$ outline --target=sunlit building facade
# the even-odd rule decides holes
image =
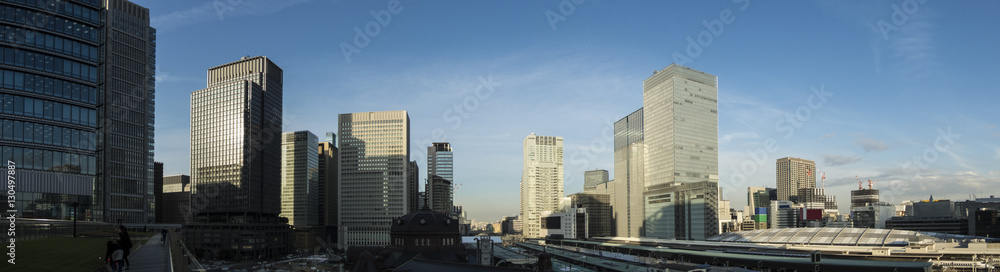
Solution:
[[[295,132],[287,132],[282,134],[282,153],[281,216],[287,218],[289,224],[295,227],[320,226],[319,178],[318,159],[319,161],[318,139],[316,135],[308,131],[297,131]]]
[[[563,137],[541,136],[532,133],[523,140],[523,172],[520,187],[520,217],[523,221],[523,232],[526,237],[539,237],[543,236],[541,218],[543,212],[549,212],[556,211],[559,207],[560,200],[563,196]]]
[[[659,194],[646,193],[645,223],[646,235],[651,237],[649,229],[657,229],[653,237],[701,240],[718,233],[718,80],[716,76],[675,64],[658,71],[643,82],[643,124],[645,187],[659,186]],[[672,200],[649,204],[650,198],[666,197]],[[673,228],[651,224],[678,224]],[[665,207],[661,206],[671,203],[676,206]],[[663,216],[673,216],[664,220]]]
[[[339,114],[338,146],[340,150],[339,157],[339,198],[338,242],[341,247],[358,245],[373,246],[389,245],[390,240],[389,232],[393,220],[409,212],[416,202],[417,193],[409,191],[417,188],[409,177],[410,122],[407,111],[382,111]]]
[[[192,248],[193,253],[201,258],[238,257],[273,258],[291,251],[291,228],[278,217],[281,212],[282,89],[283,70],[266,57],[242,57],[240,60],[209,69],[207,88],[191,93],[191,205],[192,221],[184,227],[185,244]]]

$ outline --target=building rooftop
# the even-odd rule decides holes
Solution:
[[[853,228],[845,228],[825,227],[823,228],[795,228],[771,229],[726,233],[710,237],[706,241],[723,242],[781,244],[833,245],[860,246],[905,246],[911,243],[946,242],[964,240],[986,239],[992,241],[1000,241],[1000,239],[971,236],[903,230],[887,229]]]

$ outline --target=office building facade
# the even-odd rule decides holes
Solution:
[[[240,60],[208,69],[208,88],[191,93],[191,197],[192,223],[185,226],[185,242],[201,258],[214,257],[258,256],[275,257],[291,251],[291,232],[289,226],[278,218],[281,211],[282,87],[283,71],[267,57],[242,57]]]
[[[407,179],[407,193],[408,209],[410,213],[418,211],[422,207],[419,201],[419,164],[415,161],[410,161],[408,165],[407,172],[408,170]]]
[[[321,224],[328,226],[337,226],[337,213],[338,209],[337,196],[337,168],[338,150],[335,144],[335,134],[328,132],[326,141],[318,143],[318,175],[320,196],[319,199],[319,211]],[[336,233],[335,229],[332,233]]]
[[[645,208],[643,231],[643,236],[662,239],[697,240],[704,240],[719,233],[719,215],[718,208],[719,196],[718,183],[714,182],[702,181],[704,182],[660,184],[648,187],[643,196]]]
[[[520,217],[523,221],[523,232],[526,237],[543,237],[541,217],[542,213],[556,211],[559,207],[559,202],[563,195],[563,137],[541,136],[532,133],[523,140],[523,172],[520,187]]]
[[[612,235],[612,211],[611,207],[610,196],[606,194],[578,193],[567,196],[571,199],[571,207],[581,208],[585,209],[587,216],[587,233],[586,237],[606,237]]]
[[[642,235],[642,228],[644,220],[644,203],[642,195],[647,185],[645,181],[646,159],[646,149],[643,138],[643,109],[641,108],[614,123],[614,153],[615,185],[614,212],[616,236],[623,237],[638,237]]]
[[[340,114],[338,118],[339,178],[339,196],[338,243],[343,248],[353,245],[388,245],[390,241],[389,231],[394,219],[410,212],[417,201],[417,192],[410,192],[417,187],[410,178],[411,173],[410,148],[410,123],[407,111],[383,111]]]
[[[755,211],[759,208],[768,208],[771,201],[777,200],[777,188],[755,187],[748,187],[748,201],[747,205],[751,209],[748,211],[744,211],[749,213],[749,215],[756,215]]]
[[[644,181],[647,188],[659,186],[658,193],[645,192],[645,221],[646,236],[699,240],[717,234],[718,230],[718,80],[716,76],[675,64],[658,71],[643,82],[643,99],[642,118],[644,150]],[[650,204],[650,197],[668,197],[672,200]],[[656,234],[650,236],[649,229],[656,229]],[[649,224],[677,224],[672,226],[663,225],[657,226]],[[674,202],[676,207],[663,206]],[[662,216],[675,216],[672,218],[662,218]]]
[[[453,166],[454,160],[453,151],[450,144],[446,142],[438,142],[427,148],[427,182],[425,190],[429,206],[431,210],[448,215],[450,216],[453,204],[454,174]]]
[[[21,179],[37,181],[18,185],[17,216],[27,218],[69,219],[73,202],[79,203],[80,220],[112,222],[145,223],[155,221],[155,195],[153,150],[155,37],[155,29],[150,27],[148,9],[125,0],[81,0],[77,1],[5,1],[0,4],[0,19],[6,26],[0,30],[0,63],[4,64],[0,71],[3,75],[0,93],[2,103],[0,157],[16,164]]]
[[[604,183],[609,181],[609,175],[608,170],[598,169],[593,170],[585,171],[584,178],[584,192],[590,191],[596,188],[597,184]]]
[[[287,218],[289,224],[296,228],[303,227],[320,226],[319,199],[320,195],[319,186],[319,161],[318,139],[316,135],[308,131],[297,131],[282,133],[282,156],[281,165],[282,169],[281,200],[281,217]]]
[[[173,175],[163,177],[162,196],[162,201],[157,202],[157,213],[160,218],[157,223],[186,224],[190,219],[190,176],[186,175]]]
[[[797,196],[800,188],[815,188],[816,182],[815,165],[814,161],[799,158],[786,157],[777,160],[776,167],[776,179],[778,196],[778,200],[790,200],[797,203]]]

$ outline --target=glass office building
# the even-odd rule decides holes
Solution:
[[[319,160],[318,137],[309,131],[297,131],[282,133],[282,166],[281,217],[288,218],[288,224],[297,227],[320,226],[320,221]]]
[[[281,220],[281,133],[283,71],[265,56],[250,57],[208,69],[208,87],[191,94],[191,212],[193,220],[184,226],[184,242],[199,258],[276,258],[292,251],[292,234],[289,225]]]
[[[27,218],[72,219],[72,203],[79,204],[79,219],[112,222],[146,222],[154,219],[152,130],[153,126],[153,68],[155,56],[155,30],[149,27],[148,9],[123,0],[0,1],[0,126],[0,156],[22,170],[16,173],[16,215]]]
[[[701,240],[718,232],[718,111],[718,80],[716,76],[675,64],[658,71],[643,82],[643,106],[644,174],[646,188],[661,187],[660,192],[651,196],[648,188],[646,194],[645,222],[646,235],[651,237]],[[681,192],[692,190],[699,192],[686,194]],[[672,202],[674,207],[662,206]],[[661,197],[666,199],[649,199],[652,197]],[[677,224],[672,227],[661,224]]]
[[[437,142],[428,147],[427,166],[427,185],[425,191],[428,198],[428,206],[434,211],[448,215],[452,214],[454,181],[453,166],[453,152],[449,142]]]
[[[194,92],[191,96],[191,152],[192,208],[198,222],[256,222],[268,217],[276,217],[280,212],[281,157],[282,69],[265,57],[245,57],[238,61],[209,69],[208,88]]]

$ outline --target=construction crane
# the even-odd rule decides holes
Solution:
[[[862,188],[863,190],[862,183],[856,174],[856,180],[857,178],[859,189],[857,190],[862,190]]]

